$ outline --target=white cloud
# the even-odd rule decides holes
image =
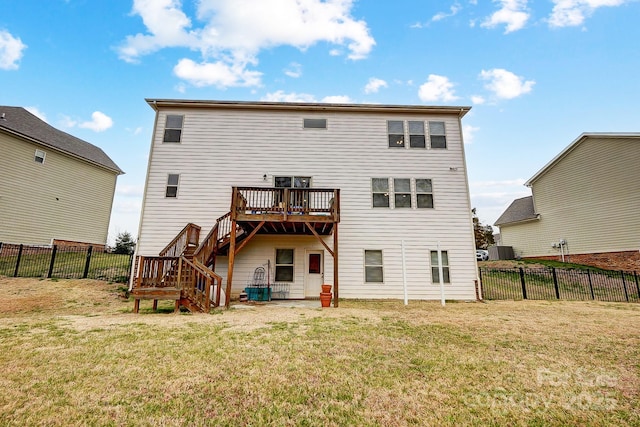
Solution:
[[[530,190],[524,186],[525,179],[517,179],[498,181],[471,181],[469,182],[472,207],[476,207],[478,215],[483,223],[493,224],[506,209],[515,199],[532,195]]]
[[[487,28],[494,28],[505,23],[505,34],[522,29],[524,27],[530,16],[527,7],[527,0],[493,0],[494,2],[500,4],[501,8],[488,17],[482,22],[481,26]]]
[[[374,93],[378,92],[380,88],[384,88],[388,87],[388,86],[387,82],[381,79],[373,77],[371,77],[365,87],[364,90],[366,94]]]
[[[487,101],[481,96],[475,95],[470,97],[473,104],[477,105],[481,105],[485,103]]]
[[[27,109],[26,110],[40,119],[45,122],[47,122],[47,119],[45,114],[40,111],[37,107],[29,106],[23,108]]]
[[[6,30],[0,30],[0,69],[9,70],[14,70],[19,68],[18,63],[23,56],[23,52],[27,47],[20,39],[15,37]]]
[[[242,64],[235,63],[229,64],[222,61],[212,63],[204,62],[199,64],[187,58],[180,60],[174,68],[175,75],[197,87],[212,86],[216,86],[222,88],[226,87],[249,86],[259,85],[262,72],[246,70],[246,64]]]
[[[472,143],[476,133],[480,130],[480,128],[469,125],[463,125],[462,132],[463,130],[464,142],[466,144],[470,144]]]
[[[313,95],[302,93],[301,94],[295,93],[286,93],[281,90],[272,93],[268,93],[260,99],[263,101],[272,102],[317,102],[313,96]]]
[[[524,78],[504,69],[493,69],[489,70],[482,70],[479,77],[483,80],[487,80],[489,82],[484,87],[492,92],[497,98],[506,99],[512,99],[530,92],[536,82],[532,80],[524,81]]]
[[[325,103],[344,104],[352,103],[352,101],[349,96],[343,95],[335,95],[331,96],[327,96],[322,99],[321,102]]]
[[[77,121],[68,116],[62,115],[59,123],[60,127],[65,128],[72,128],[76,126],[77,125]]]
[[[301,64],[295,62],[291,62],[293,63],[290,63],[288,68],[284,70],[284,73],[288,76],[294,78],[299,78],[302,74],[302,68]]]
[[[260,72],[246,70],[247,65],[257,65],[257,55],[263,49],[281,46],[292,46],[302,51],[319,42],[325,42],[346,49],[348,58],[356,60],[366,57],[376,43],[370,34],[366,22],[352,18],[350,14],[353,0],[250,0],[201,0],[197,2],[196,19],[204,24],[198,28],[193,28],[192,20],[182,9],[180,0],[134,0],[132,14],[141,16],[148,33],[128,36],[118,50],[122,60],[133,62],[145,55],[167,47],[186,47],[200,52],[202,59],[198,70],[193,66],[197,63],[191,59],[184,59],[176,67],[189,68],[180,70],[196,85],[231,86],[256,86],[260,84]],[[342,49],[331,49],[330,55],[339,54]]]
[[[118,184],[116,190],[116,194],[118,195],[130,197],[142,197],[144,190],[144,185],[131,185],[121,184],[123,185]]]
[[[441,101],[446,102],[457,100],[459,98],[454,95],[453,84],[447,77],[433,74],[431,74],[426,82],[420,86],[418,94],[420,99],[425,102]]]
[[[455,3],[457,4],[452,5],[449,13],[443,12],[438,13],[432,17],[431,21],[436,22],[444,19],[450,17],[455,16],[462,8],[459,4]]]
[[[77,125],[78,127],[92,130],[96,132],[102,132],[112,127],[113,125],[113,121],[110,117],[99,111],[95,111],[92,115],[92,120],[83,122]]]
[[[319,101],[312,95],[304,93],[286,93],[281,90],[272,93],[268,93],[260,100],[270,102],[298,102],[315,103]],[[348,96],[340,95],[334,95],[332,96],[327,96],[323,98],[318,102],[327,103],[335,103],[340,104],[351,103],[352,101]]]
[[[608,6],[608,7],[619,6],[630,1],[628,0],[552,0],[554,4],[553,10],[548,20],[549,26],[554,27],[578,26],[584,23],[585,18],[591,15],[598,8]]]

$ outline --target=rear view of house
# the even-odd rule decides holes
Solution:
[[[48,245],[55,241],[61,241],[102,245],[106,244],[109,223],[117,176],[124,173],[100,148],[52,127],[23,108],[0,106],[0,174],[2,181],[0,188],[0,242]]]
[[[636,270],[640,268],[640,199],[637,194],[640,183],[640,133],[586,133],[581,135],[525,183],[532,189],[532,196],[515,200],[495,223],[499,227],[503,246],[512,246],[516,255],[523,257],[549,257],[562,260],[595,265],[603,267]]]
[[[460,121],[469,108],[412,106],[207,101],[148,99],[148,103],[156,112],[138,241],[137,280],[143,282],[151,270],[171,276],[171,257],[187,256],[181,268],[214,280],[217,294],[212,299],[226,302],[257,280],[270,286],[275,297],[300,299],[319,296],[321,283],[333,284],[333,293],[345,298],[403,298],[405,291],[409,299],[440,299],[439,279],[442,274],[446,299],[475,300],[476,264],[464,152]]]

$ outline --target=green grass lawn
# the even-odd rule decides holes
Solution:
[[[151,302],[144,302],[139,315],[132,314],[133,302],[121,299],[116,285],[87,280],[0,279],[0,425],[318,425],[399,426],[410,425],[640,425],[640,305],[634,304],[553,301],[509,301],[482,303],[450,303],[444,308],[437,302],[412,302],[406,307],[399,301],[341,301],[339,309],[273,307],[267,304],[202,314],[171,314],[173,302],[160,302],[161,313],[150,313]]]

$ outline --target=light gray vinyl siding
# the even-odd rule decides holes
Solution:
[[[0,230],[0,241],[4,242],[43,245],[51,244],[52,239],[56,239],[101,244],[106,244],[110,216],[117,175],[113,172],[47,148],[0,133],[0,171],[2,177],[0,187],[0,216],[2,223]],[[43,150],[47,155],[43,164],[35,162],[34,157],[36,149]]]
[[[350,298],[403,298],[401,244],[404,239],[409,297],[417,299],[439,298],[439,287],[431,283],[429,253],[440,242],[441,248],[449,252],[452,283],[447,285],[447,299],[474,299],[475,257],[461,133],[457,114],[397,114],[391,113],[242,111],[193,109],[168,109],[159,111],[151,155],[138,247],[141,255],[156,255],[189,221],[201,225],[204,237],[218,217],[229,211],[232,186],[273,186],[273,176],[312,176],[312,188],[341,188],[341,221],[339,225],[339,252],[340,296]],[[415,209],[415,192],[413,209],[372,208],[371,181],[372,177],[410,178],[415,191],[415,178],[432,179],[435,209]],[[448,149],[388,149],[387,120],[406,120],[442,121],[446,125]],[[364,249],[381,249],[384,253],[384,283],[364,283]],[[165,117],[169,114],[185,114],[181,144],[162,144]],[[259,265],[250,242],[237,258],[234,279],[240,277]],[[166,176],[170,173],[180,173],[180,186],[177,199],[165,199]],[[293,236],[287,236],[299,253],[306,248],[322,249],[320,243]],[[327,118],[327,129],[303,129],[303,118]],[[325,252],[325,267],[332,266],[332,257]],[[332,283],[333,275],[325,272],[325,282]],[[226,269],[223,262],[217,262],[217,272]],[[267,262],[261,249],[257,249],[263,262]],[[328,244],[332,248],[333,237],[328,235]]]
[[[637,195],[640,184],[640,169],[637,164],[640,159],[640,139],[608,138],[589,137],[570,151],[532,184],[535,208],[541,220],[527,223],[501,226],[503,244],[513,246],[519,256],[560,255],[559,250],[552,248],[551,244],[565,238],[569,253],[579,254],[635,250],[640,249],[640,199]]]

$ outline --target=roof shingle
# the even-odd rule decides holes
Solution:
[[[113,171],[118,174],[124,173],[100,148],[64,132],[56,129],[21,107],[0,106],[0,132],[4,132],[20,136],[60,151],[83,159]]]
[[[526,197],[514,200],[501,216],[497,219],[494,225],[497,226],[528,220],[537,219],[538,217],[535,211],[532,196]]]

